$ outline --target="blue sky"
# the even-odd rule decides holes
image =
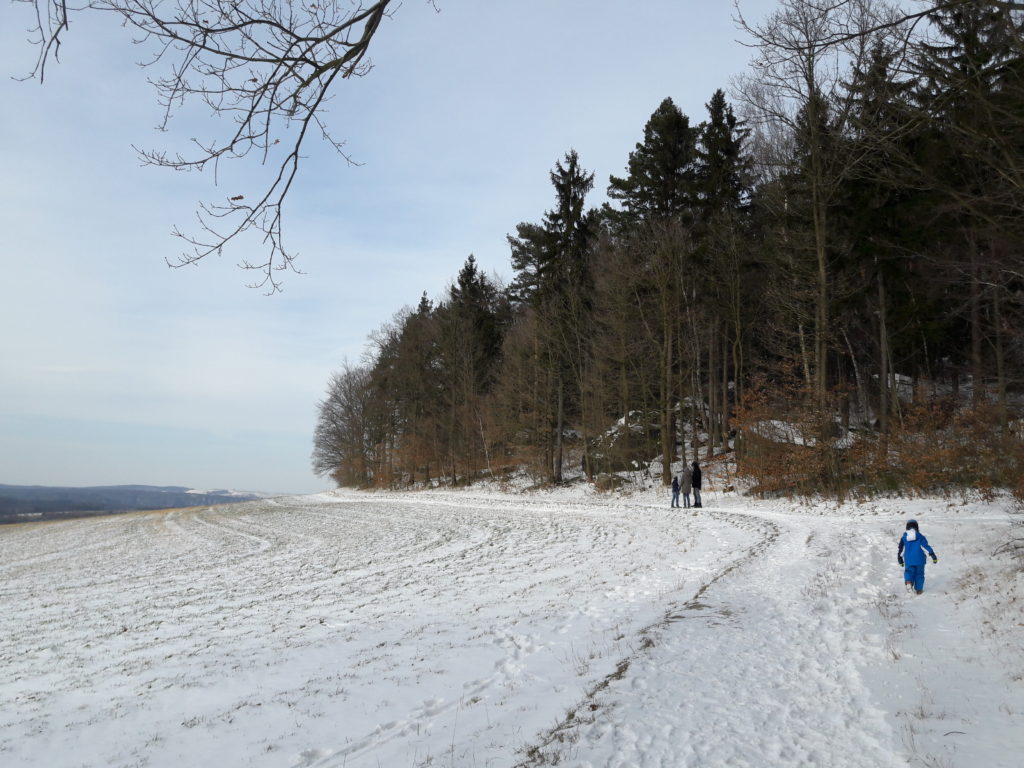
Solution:
[[[633,4],[588,0],[438,0],[438,14],[423,0],[407,0],[372,42],[373,71],[363,79],[339,84],[326,119],[360,166],[350,167],[326,146],[312,143],[286,212],[286,234],[303,275],[285,274],[283,293],[270,297],[245,287],[253,276],[235,268],[256,246],[248,241],[193,268],[170,270],[164,261],[181,253],[171,227],[189,228],[197,200],[221,199],[257,186],[262,169],[249,165],[226,168],[218,188],[210,176],[141,167],[131,146],[173,148],[192,135],[214,135],[218,128],[199,109],[187,109],[171,123],[169,135],[153,130],[162,115],[127,30],[97,15],[74,19],[58,65],[50,65],[45,84],[13,80],[31,70],[36,51],[27,41],[31,6],[8,2],[0,15],[0,98],[6,118],[0,122],[2,300],[0,314],[0,483],[62,485],[139,483],[306,493],[330,486],[310,472],[311,435],[329,374],[364,353],[367,335],[421,295],[439,296],[471,252],[486,271],[511,278],[506,236],[521,221],[538,221],[552,202],[548,170],[572,147],[596,177],[592,205],[602,202],[609,174],[621,175],[649,116],[667,95],[697,123],[711,94],[745,69],[751,52],[742,46],[729,0],[647,0]],[[775,0],[740,0],[745,16],[758,20],[777,5]]]

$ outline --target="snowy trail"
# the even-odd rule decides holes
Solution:
[[[858,669],[883,655],[878,638],[865,635],[865,620],[871,604],[882,596],[875,569],[860,542],[851,547],[846,527],[833,520],[809,522],[739,510],[722,516],[753,530],[753,521],[770,524],[774,532],[766,545],[728,569],[684,609],[670,616],[647,652],[634,661],[627,673],[596,697],[589,723],[561,729],[561,750],[574,757],[573,765],[670,766],[839,765],[873,767],[907,765],[893,750],[892,731],[883,712],[876,707]],[[602,757],[595,763],[587,758],[591,753]]]
[[[687,605],[651,631],[649,647],[624,664],[624,673],[610,676],[535,744],[522,766],[557,764],[576,766],[835,766],[870,768],[913,765],[928,768],[1019,767],[1024,740],[1024,672],[1019,565],[1000,575],[1013,575],[1017,589],[994,573],[990,585],[981,584],[978,561],[1000,536],[968,529],[979,525],[1006,532],[1007,516],[981,517],[971,522],[935,519],[936,538],[947,541],[947,565],[960,562],[956,579],[933,567],[925,597],[908,596],[902,588],[902,570],[894,565],[894,525],[865,517],[777,514],[733,503],[715,515],[742,528],[757,520],[772,526],[774,534],[719,574]],[[965,605],[988,586],[1001,592],[997,598]],[[987,609],[1003,605],[1009,612],[985,619]]]
[[[923,502],[917,506],[943,556],[920,599],[903,594],[894,561],[895,537],[907,505],[838,511],[710,497],[698,515],[669,509],[661,495],[625,498],[440,491],[414,494],[328,494],[209,508],[0,528],[0,763],[6,768],[77,768],[203,765],[339,768],[544,765],[601,766],[906,766],[1015,768],[1024,740],[1024,653],[1021,649],[1020,577],[991,562],[991,551],[1011,524],[1000,509],[959,510]]]

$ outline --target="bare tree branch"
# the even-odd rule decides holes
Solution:
[[[49,62],[59,60],[60,47],[74,14],[99,11],[114,14],[134,33],[134,43],[153,46],[153,54],[142,67],[168,66],[168,73],[150,78],[163,113],[159,128],[166,131],[175,112],[189,102],[205,103],[215,115],[231,117],[227,134],[205,142],[193,137],[191,153],[135,148],[144,164],[177,170],[213,171],[215,185],[220,162],[253,156],[262,165],[277,167],[264,190],[256,195],[233,194],[221,201],[200,203],[197,210],[198,232],[189,233],[175,227],[173,233],[187,244],[187,250],[169,266],[195,265],[250,230],[263,233],[266,257],[257,261],[241,260],[240,267],[262,273],[254,285],[273,293],[281,289],[278,272],[294,268],[295,254],[286,247],[283,238],[283,206],[298,174],[304,143],[311,132],[323,139],[350,164],[354,162],[344,149],[344,143],[332,137],[321,115],[335,80],[360,77],[370,72],[369,46],[383,19],[393,13],[394,0],[86,0],[75,6],[64,0],[17,0],[34,5],[36,13],[33,42],[38,46],[38,57],[29,77],[43,82]]]
[[[913,32],[917,25],[933,12],[964,2],[964,0],[946,0],[942,2],[927,1],[923,8],[913,12],[901,11],[894,8],[886,8],[884,12],[879,13],[863,0],[836,0],[832,3],[821,0],[808,0],[807,5],[818,13],[832,13],[836,11],[854,9],[852,16],[862,22],[855,26],[842,24],[837,25],[830,31],[830,35],[823,43],[828,46],[841,45],[876,36],[879,32],[890,32],[899,31],[906,41]],[[919,4],[922,0],[913,0]]]
[[[931,14],[953,9],[958,6],[973,2],[973,0],[912,0],[919,8],[913,11],[906,10],[879,16],[868,26],[844,28],[839,26],[831,30],[830,36],[814,43],[826,48],[847,43],[863,37],[871,37],[881,32],[891,31],[898,28],[905,29],[906,36],[912,34],[918,25]],[[808,9],[818,14],[831,15],[838,11],[859,5],[864,5],[863,0],[806,0],[805,5]],[[1011,11],[1024,11],[1024,0],[987,0],[993,7]],[[749,24],[742,13],[742,0],[733,0],[738,25],[749,33],[754,26]],[[755,38],[754,42],[742,43],[750,47],[758,47],[765,41]]]

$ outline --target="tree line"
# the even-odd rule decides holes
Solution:
[[[686,461],[735,448],[738,467],[767,491],[797,488],[846,492],[870,482],[940,487],[957,484],[1013,485],[1021,475],[1021,429],[1016,407],[1024,358],[1024,208],[1024,20],[1014,3],[967,1],[942,4],[926,16],[901,16],[884,2],[821,3],[786,0],[761,25],[745,27],[754,42],[755,59],[730,92],[713,93],[698,124],[667,98],[653,112],[621,176],[610,176],[603,206],[587,206],[596,179],[572,149],[551,169],[552,206],[508,237],[514,276],[507,286],[482,273],[471,255],[443,296],[403,310],[375,334],[365,363],[345,366],[331,378],[314,436],[313,469],[345,486],[390,486],[419,482],[465,483],[524,467],[542,481],[560,483],[571,466],[602,485],[660,455],[666,484],[674,461]]]

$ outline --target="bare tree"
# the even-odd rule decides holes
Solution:
[[[920,24],[925,23],[928,16],[934,13],[952,10],[970,3],[975,0],[911,0],[912,4],[908,9],[889,8],[876,13],[868,5],[869,16],[860,15],[859,23],[834,25],[827,37],[820,41],[827,46],[843,45],[881,33],[899,33],[908,43]],[[805,3],[812,11],[819,14],[830,15],[856,7],[865,5],[863,0],[809,0]],[[1020,0],[985,0],[991,7],[1005,11],[1024,11],[1024,3]],[[744,30],[750,26],[742,13],[742,0],[733,0],[737,21]]]
[[[342,371],[331,376],[326,396],[318,405],[319,412],[314,434],[312,464],[314,473],[320,476],[330,476],[340,486],[366,486],[372,478],[370,411],[372,410],[369,369],[361,366],[351,366],[346,363]]]
[[[753,73],[737,77],[734,90],[745,116],[755,131],[763,162],[762,172],[766,180],[794,173],[802,173],[808,191],[814,265],[815,299],[812,369],[815,395],[823,401],[829,383],[828,354],[832,329],[830,307],[833,278],[830,261],[833,237],[829,212],[842,176],[844,159],[830,146],[833,134],[844,130],[852,103],[842,75],[852,66],[858,66],[867,58],[872,40],[869,30],[877,28],[896,29],[899,16],[886,0],[781,0],[779,8],[756,28],[739,19],[743,30],[751,37],[754,50]]]
[[[190,154],[136,148],[144,164],[177,170],[213,170],[215,177],[222,161],[252,157],[272,169],[265,188],[255,194],[233,194],[218,202],[200,202],[197,212],[198,232],[191,234],[175,227],[174,234],[186,242],[186,250],[171,266],[193,265],[212,253],[220,254],[226,244],[251,230],[261,233],[266,249],[263,260],[243,260],[239,266],[262,274],[254,284],[273,293],[281,289],[277,273],[294,267],[294,254],[285,246],[282,227],[284,203],[296,179],[307,135],[316,133],[351,164],[343,142],[332,136],[324,119],[323,109],[337,80],[363,76],[371,69],[368,48],[383,19],[392,13],[393,0],[144,0],[83,0],[74,6],[67,0],[17,0],[34,6],[37,19],[32,31],[39,55],[30,76],[43,82],[48,64],[57,60],[74,14],[103,11],[119,17],[151,55],[142,66],[168,68],[152,80],[163,114],[160,129],[166,128],[174,112],[189,102],[205,103],[217,117],[231,117],[228,130],[210,141],[193,140]]]

